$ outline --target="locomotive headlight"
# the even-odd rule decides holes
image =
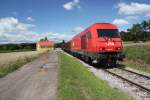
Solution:
[[[114,42],[108,42],[107,45],[110,46],[114,46]]]
[[[121,48],[119,47],[117,47],[116,50],[121,50]]]
[[[114,45],[114,42],[112,42],[112,45]]]

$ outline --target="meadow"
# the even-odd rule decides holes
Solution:
[[[150,72],[150,43],[145,44],[143,45],[144,44],[138,45],[127,46],[124,48],[124,52],[126,56],[126,59],[123,63],[129,66],[130,67],[135,68],[139,70],[145,71],[146,72]]]
[[[32,51],[27,51],[25,52],[18,52],[4,53],[0,53],[0,77],[2,77],[8,74],[9,73],[14,71],[21,67],[23,65],[29,62],[30,62],[36,58],[41,54],[44,52]]]

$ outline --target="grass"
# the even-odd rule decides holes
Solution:
[[[59,75],[58,95],[58,99],[61,100],[127,100],[132,99],[117,89],[114,89],[108,85],[105,81],[98,79],[92,72],[88,71],[88,69],[78,61],[76,59],[66,55],[67,54],[61,53],[59,55],[60,60]]]
[[[23,59],[18,59],[17,61],[10,63],[3,67],[0,67],[0,77],[4,77],[5,76],[11,72],[15,71],[16,70],[25,64],[34,60],[36,57],[35,56],[33,57],[27,57]]]
[[[124,44],[128,44],[135,43],[133,41],[123,41]]]
[[[128,66],[136,69],[142,71],[150,73],[150,61],[149,63],[150,59],[150,45],[139,45],[141,46],[137,46],[125,47],[124,50],[125,55],[126,53],[127,59],[125,62],[122,63]]]
[[[0,53],[0,67],[4,66],[10,63],[17,61],[19,59],[23,59],[31,56],[35,56],[43,52],[33,51],[25,51],[23,52],[18,52],[4,53]]]
[[[150,46],[134,46],[132,47],[126,47],[125,46],[124,51],[127,56],[129,60],[134,60],[134,61],[138,60],[142,60],[148,63],[150,60]]]
[[[42,54],[42,52],[32,51],[28,52],[20,52],[6,53],[0,53],[0,77],[3,77],[12,72],[16,70],[25,64],[32,61],[38,57],[38,56]]]
[[[141,71],[148,73],[150,73],[150,67],[146,67],[134,62],[130,61],[125,61],[127,62],[119,62],[122,64],[127,65],[127,66],[135,69]]]

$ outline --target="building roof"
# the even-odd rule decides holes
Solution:
[[[54,42],[50,41],[40,41],[36,43],[40,46],[54,46]]]

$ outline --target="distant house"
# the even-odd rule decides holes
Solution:
[[[54,44],[55,43],[50,41],[46,40],[48,41],[41,41],[37,42],[36,47],[38,52],[39,51],[44,51],[53,50]]]

